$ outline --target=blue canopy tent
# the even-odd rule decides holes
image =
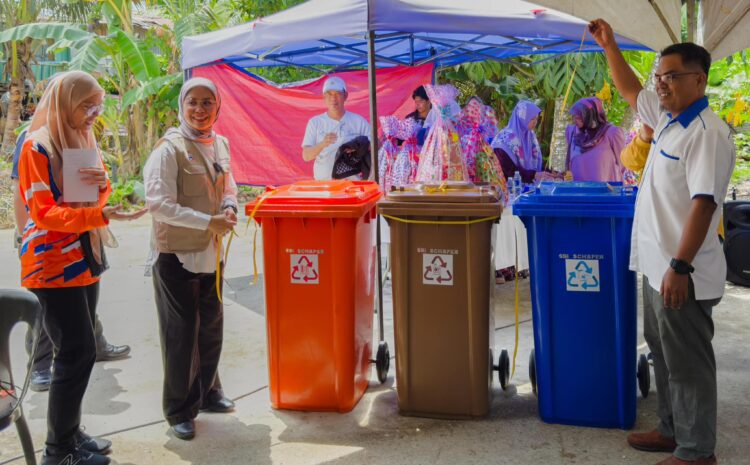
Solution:
[[[588,52],[602,51],[589,35],[584,37],[587,23],[573,16],[520,0],[310,0],[302,4],[270,16],[237,26],[183,39],[182,66],[188,73],[191,68],[229,63],[239,67],[294,66],[322,71],[321,66],[334,71],[367,67],[369,72],[372,167],[377,179],[377,143],[376,68],[397,66],[414,66],[432,63],[442,66],[489,60],[505,61],[523,55],[556,55],[581,51]],[[630,38],[616,36],[620,48],[627,50],[651,50]],[[380,230],[378,221],[378,309],[382,309],[382,269],[380,265]],[[379,310],[380,337],[383,341],[383,316]]]
[[[322,65],[338,70],[368,66],[368,47],[371,40],[374,46],[373,58],[377,67],[406,65],[411,66],[434,62],[444,67],[472,61],[507,60],[521,55],[560,54],[578,52],[586,22],[575,17],[520,0],[468,0],[461,2],[450,0],[311,0],[292,8],[245,24],[183,39],[183,69],[219,63],[232,63],[243,68],[271,66],[296,66],[315,69]],[[623,49],[649,50],[633,40],[618,36],[618,42]],[[582,51],[601,51],[590,36],[583,43]]]

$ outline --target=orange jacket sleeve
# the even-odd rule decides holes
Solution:
[[[29,211],[30,216],[39,228],[48,230],[73,233],[82,233],[108,224],[102,213],[102,206],[106,201],[110,191],[109,183],[106,190],[100,194],[99,206],[91,207],[73,208],[64,204],[58,205],[54,197],[53,188],[50,172],[50,164],[47,155],[36,150],[33,140],[26,140],[19,161],[19,179],[21,195]]]

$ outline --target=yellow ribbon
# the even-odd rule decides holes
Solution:
[[[515,309],[515,339],[513,356],[512,369],[510,379],[514,378],[519,342],[519,308],[520,304],[519,293],[519,275],[517,234],[514,228],[515,256],[515,287],[514,291]]]
[[[557,118],[561,118],[565,110],[570,92],[576,75],[577,69],[581,61],[582,60],[578,59],[575,65],[565,92],[563,103],[560,108]],[[581,40],[579,47],[578,53],[581,53],[584,45],[586,35],[588,31],[588,24],[584,28]],[[553,137],[553,146],[550,147],[550,154],[554,153],[557,141]],[[566,165],[566,171],[568,168]]]
[[[229,238],[227,242],[224,257],[224,266],[226,266],[233,237],[245,237],[250,226],[259,208],[263,202],[276,191],[272,190],[262,195],[258,198],[246,224],[244,233],[240,235],[233,230],[229,232]],[[223,247],[223,237],[216,236],[218,242],[217,246],[216,263],[216,290],[219,301],[223,304],[221,288],[222,275],[221,262],[221,251]],[[254,285],[258,282],[257,253],[257,236],[258,228],[255,228],[253,239],[253,268],[254,278],[250,285]]]

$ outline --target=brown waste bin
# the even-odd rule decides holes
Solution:
[[[401,414],[442,418],[472,418],[485,416],[489,412],[493,363],[491,350],[494,330],[492,306],[494,283],[494,261],[492,253],[493,227],[503,212],[499,192],[487,186],[476,186],[470,183],[451,183],[439,185],[415,185],[390,192],[378,205],[379,211],[390,225],[397,390]],[[508,364],[506,353],[504,366],[500,371],[507,377]]]

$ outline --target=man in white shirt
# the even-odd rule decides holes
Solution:
[[[705,92],[711,59],[707,50],[692,43],[676,44],[663,49],[655,76],[656,93],[644,90],[617,46],[611,26],[602,20],[594,20],[588,30],[605,52],[617,89],[640,116],[644,123],[654,128],[654,136],[637,200],[631,242],[631,269],[643,273],[644,335],[652,354],[657,388],[659,424],[656,429],[647,433],[634,433],[628,436],[629,445],[640,450],[673,452],[672,456],[657,465],[713,465],[717,463],[715,455],[717,406],[716,365],[712,344],[713,332],[712,309],[723,296],[726,273],[726,263],[716,231],[735,160],[735,151],[729,128],[709,107]]]
[[[345,82],[341,78],[333,76],[326,80],[323,89],[323,97],[327,107],[327,112],[312,118],[308,123],[302,144],[302,156],[305,161],[314,161],[314,180],[332,180],[332,173],[337,151],[340,146],[358,136],[370,137],[370,126],[366,119],[355,113],[346,111],[345,105],[348,95]]]

